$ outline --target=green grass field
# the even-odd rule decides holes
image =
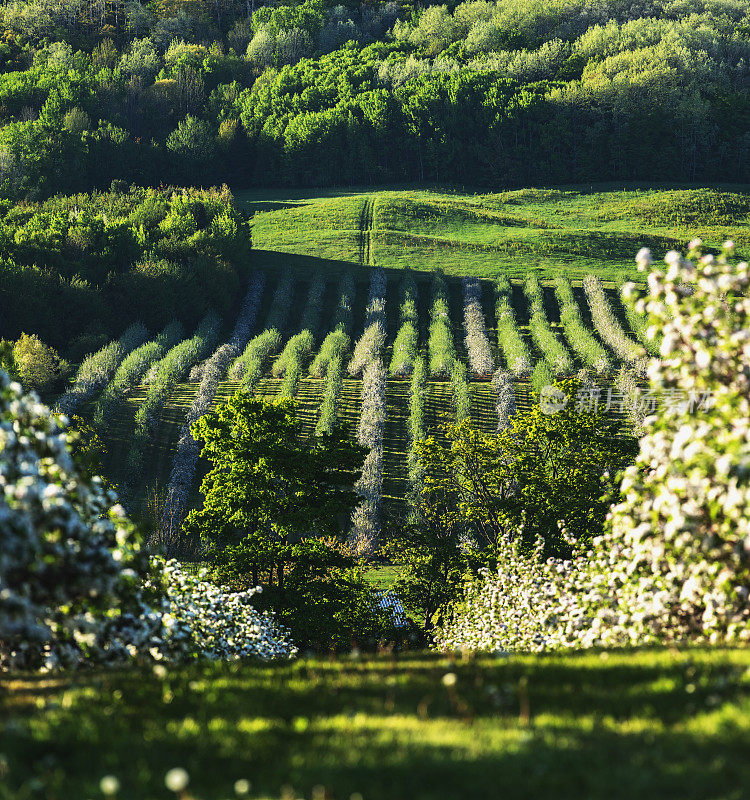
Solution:
[[[574,280],[592,272],[607,280],[621,281],[624,275],[635,276],[634,255],[641,246],[650,246],[659,258],[669,249],[682,247],[696,235],[715,246],[732,237],[740,246],[750,244],[750,202],[746,186],[730,187],[723,191],[636,189],[613,191],[604,187],[592,186],[561,189],[528,189],[490,194],[470,194],[440,190],[349,191],[343,196],[331,196],[330,191],[305,195],[276,192],[272,198],[240,191],[235,198],[238,205],[253,214],[253,241],[261,260],[266,251],[341,261],[359,261],[358,235],[361,206],[366,199],[374,201],[371,263],[385,268],[426,270],[442,269],[448,274],[491,278],[502,272],[519,277],[534,268],[546,277],[562,272]]]
[[[17,676],[4,679],[0,735],[0,799],[47,798],[75,800],[100,796],[99,780],[109,773],[120,778],[122,798],[168,798],[162,779],[169,768],[184,767],[191,775],[189,797],[208,800],[232,797],[236,779],[252,781],[252,798],[364,798],[368,800],[472,800],[481,798],[601,800],[742,800],[750,783],[750,650],[694,650],[485,658],[456,663],[440,655],[306,660],[277,665],[205,665],[174,669],[161,679],[150,670],[94,671],[62,676]],[[454,673],[456,686],[445,687],[443,677]]]

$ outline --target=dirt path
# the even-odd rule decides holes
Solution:
[[[365,200],[359,219],[359,247],[360,263],[367,265],[373,266],[372,249],[372,232],[374,221],[374,200],[370,198]]]

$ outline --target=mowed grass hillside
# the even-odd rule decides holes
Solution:
[[[205,800],[233,797],[235,780],[250,780],[252,798],[310,798],[384,800],[478,800],[482,798],[585,800],[742,800],[750,783],[750,650],[693,649],[683,650],[483,658],[459,663],[438,654],[309,660],[276,664],[198,665],[155,674],[151,669],[5,678],[0,739],[0,798],[46,797],[67,800],[101,796],[99,780],[109,774],[121,781],[120,798],[168,798],[163,776],[169,768],[182,767],[190,773],[189,796]]]
[[[236,194],[236,203],[253,215],[253,240],[259,262],[270,252],[341,261],[361,261],[363,237],[370,238],[369,263],[386,268],[441,269],[450,275],[492,278],[501,273],[520,277],[533,268],[550,277],[562,272],[573,281],[593,272],[603,279],[617,282],[636,275],[633,257],[641,246],[650,246],[658,258],[699,235],[710,247],[732,237],[740,248],[750,244],[750,196],[745,185],[724,190],[694,189],[640,189],[609,191],[603,188],[529,189],[489,194],[420,190],[350,192],[340,197],[324,192],[303,198],[293,193],[276,192],[271,198],[248,192]],[[374,203],[370,221],[363,211],[367,201]]]

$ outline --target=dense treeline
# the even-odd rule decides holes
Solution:
[[[510,0],[497,4],[482,0],[420,9],[391,3],[331,5],[322,0],[266,7],[238,0],[162,0],[145,5],[133,0],[18,0],[1,7],[0,69],[0,181],[7,196],[38,197],[106,187],[115,179],[151,185],[163,182],[214,184],[230,178],[236,184],[322,184],[421,179],[486,184],[618,179],[747,179],[750,174],[750,10],[740,0],[651,0],[647,2],[588,0]]]
[[[210,309],[219,311],[225,319],[237,303],[250,245],[249,227],[234,209],[228,191],[133,189],[125,193],[111,192],[55,198],[40,204],[11,204],[6,201],[0,212],[0,336],[15,340],[22,331],[33,332],[75,361],[120,334],[128,324],[140,319],[153,334],[175,319],[191,330]]]

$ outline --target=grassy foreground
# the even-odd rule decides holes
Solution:
[[[478,659],[456,663],[437,655],[309,660],[273,665],[209,665],[178,669],[160,678],[152,670],[102,671],[61,676],[18,676],[4,679],[0,739],[0,798],[95,798],[102,775],[115,774],[122,784],[120,798],[167,798],[163,774],[172,767],[184,767],[191,775],[190,797],[232,798],[234,781],[245,777],[252,782],[251,798],[349,798],[359,793],[367,800],[501,798],[742,798],[750,785],[750,651],[693,649]]]

